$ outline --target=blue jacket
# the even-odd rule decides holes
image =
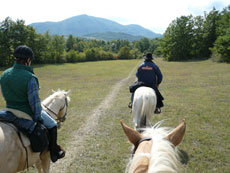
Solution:
[[[163,76],[158,66],[153,62],[149,60],[145,60],[138,68],[137,73],[136,71],[136,75],[137,77],[139,82],[143,82],[150,86],[152,86],[154,88],[162,82]]]

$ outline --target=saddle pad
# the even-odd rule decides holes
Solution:
[[[13,114],[19,118],[24,118],[25,119],[32,120],[32,118],[27,114],[21,111],[15,109],[7,108],[3,108],[5,109],[0,109],[4,111],[9,111],[13,113]]]

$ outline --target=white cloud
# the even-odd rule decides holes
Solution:
[[[173,20],[182,15],[187,15],[191,14],[196,15],[203,15],[203,11],[210,11],[214,5],[218,10],[221,10],[229,4],[228,0],[173,0],[175,1],[169,0],[121,0],[112,1],[110,0],[19,0],[9,0],[1,2],[0,11],[0,20],[4,20],[9,15],[13,20],[20,19],[24,19],[27,25],[34,22],[53,21],[60,21],[70,17],[82,14],[86,14],[92,16],[115,20],[117,22],[123,24],[138,24],[155,32],[163,33],[168,26]]]

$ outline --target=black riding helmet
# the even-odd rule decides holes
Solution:
[[[34,57],[34,54],[32,50],[32,49],[25,45],[19,45],[21,46],[17,46],[14,51],[13,55],[16,59],[27,60],[29,58],[31,58],[31,61]]]

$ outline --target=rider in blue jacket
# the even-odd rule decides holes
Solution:
[[[153,88],[155,90],[157,97],[157,103],[155,113],[160,113],[161,111],[161,109],[159,108],[163,107],[163,104],[162,100],[164,99],[158,89],[159,86],[162,81],[163,77],[163,76],[158,66],[152,61],[153,59],[153,58],[151,53],[147,53],[144,57],[145,61],[139,66],[137,71],[136,73],[137,79],[138,77],[138,82],[143,82],[145,87],[146,86]],[[131,98],[131,105],[130,103],[129,107],[132,107],[132,105],[134,93],[132,93]]]

